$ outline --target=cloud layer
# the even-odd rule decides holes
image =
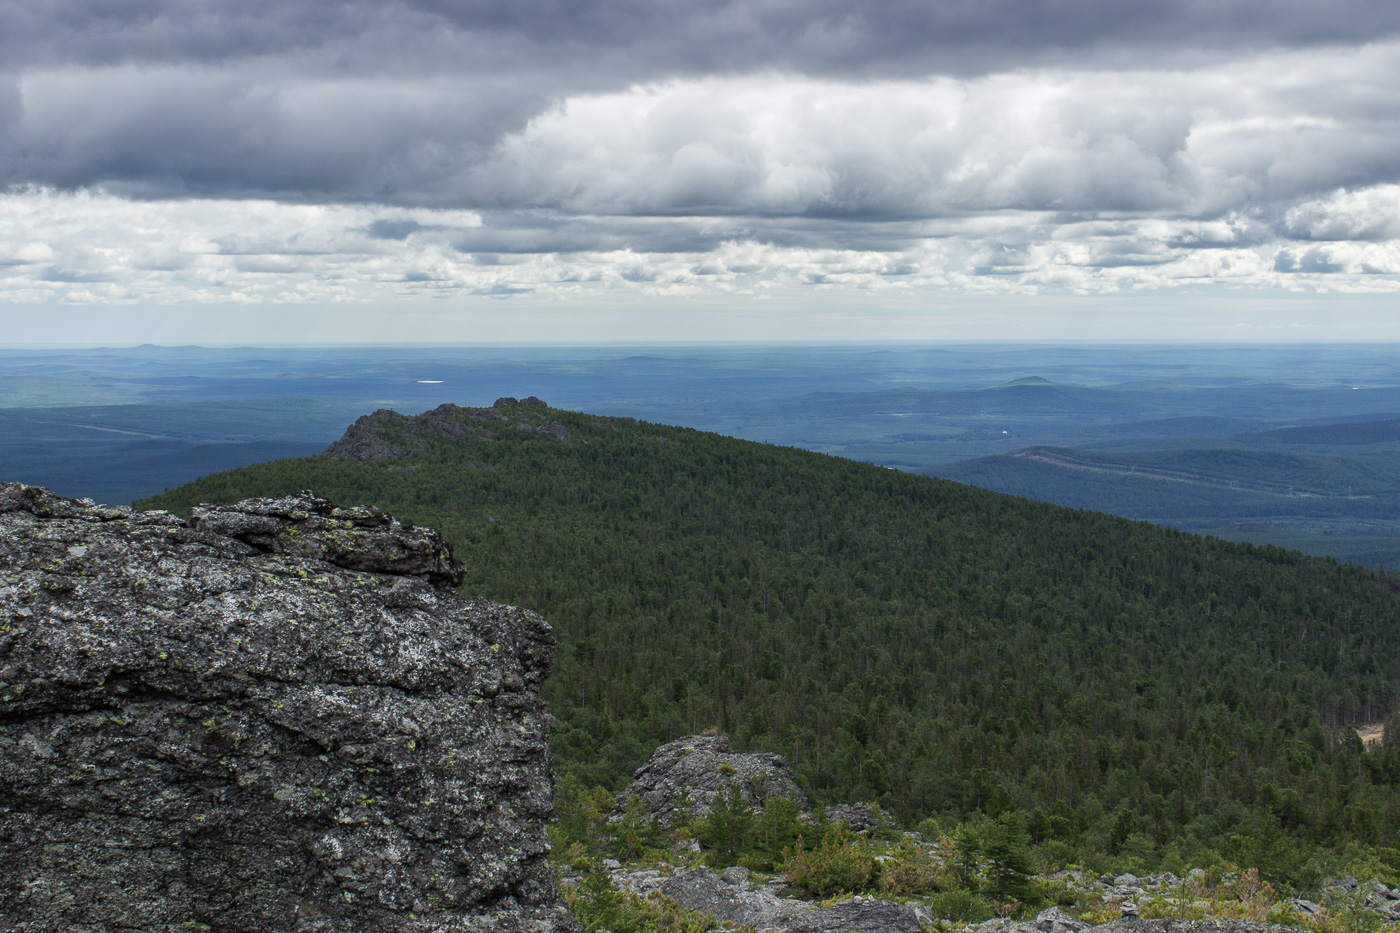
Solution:
[[[1400,277],[1400,6],[1356,0],[1321,10],[1314,2],[887,2],[751,0],[475,3],[427,0],[294,3],[151,0],[0,1],[0,212],[0,301],[187,302],[368,300],[454,294],[565,296],[614,287],[654,294],[761,295],[776,288],[1095,293],[1202,283],[1346,292],[1395,290]]]
[[[1263,50],[1363,44],[1400,35],[1400,11],[1385,0],[1334,0],[1324,9],[1312,0],[1063,0],[1052,2],[1005,0],[519,0],[508,3],[465,0],[301,0],[293,4],[268,0],[67,0],[0,2],[0,60],[25,68],[64,64],[92,67],[131,63],[221,65],[242,61],[296,60],[303,69],[365,73],[560,73],[584,65],[601,79],[628,84],[672,76],[751,72],[756,69],[862,78],[952,73],[971,75],[1084,60],[1102,62],[1195,60]]]

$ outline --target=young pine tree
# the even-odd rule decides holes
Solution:
[[[1035,871],[1029,848],[1029,837],[1018,813],[1006,813],[989,825],[983,851],[987,864],[987,878],[988,892],[998,901],[1027,903],[1033,896],[1029,878]]]

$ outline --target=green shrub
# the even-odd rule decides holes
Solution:
[[[564,901],[587,933],[606,931],[613,933],[704,933],[719,926],[711,916],[686,910],[673,900],[657,894],[647,898],[616,889],[603,871],[588,871],[577,888],[564,891]]]
[[[896,847],[880,868],[879,887],[882,892],[902,896],[916,896],[939,890],[942,871],[933,861],[928,852],[911,840],[905,840]]]
[[[1061,840],[1053,839],[1036,846],[1034,851],[1036,860],[1040,863],[1041,869],[1046,872],[1054,872],[1060,870],[1077,861],[1078,853],[1075,847]]]
[[[842,893],[861,893],[873,890],[878,883],[880,868],[868,841],[859,837],[853,837],[843,824],[827,827],[818,848],[806,850],[800,837],[795,848],[786,851],[782,871],[789,884],[803,888],[820,898]]]
[[[557,850],[577,845],[588,854],[613,854],[615,839],[607,823],[607,817],[614,805],[614,797],[603,787],[589,789],[579,781],[567,775],[560,779],[556,787],[555,802],[556,819],[549,828],[552,843]]]
[[[937,893],[927,899],[926,908],[933,917],[961,923],[978,923],[992,918],[995,914],[994,906],[989,900],[965,888],[959,887]]]
[[[1320,915],[1297,918],[1296,924],[1315,933],[1376,933],[1393,925],[1384,921],[1379,914],[1366,908],[1364,895],[1359,892],[1347,892],[1343,894],[1334,893],[1323,901],[1325,912]]]
[[[782,862],[785,851],[796,845],[806,827],[800,819],[800,810],[795,801],[786,797],[772,797],[767,800],[763,810],[754,821],[751,836],[751,843],[740,862],[747,867],[761,871],[772,871]]]
[[[620,818],[611,827],[616,843],[616,854],[620,860],[640,860],[647,850],[657,848],[665,835],[665,829],[651,815],[641,797],[634,794],[628,801]]]

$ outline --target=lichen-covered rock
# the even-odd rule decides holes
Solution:
[[[731,783],[738,787],[747,803],[758,808],[774,797],[790,797],[805,811],[807,803],[784,756],[768,753],[743,754],[734,753],[726,736],[687,736],[659,747],[648,762],[636,771],[630,785],[617,799],[617,808],[624,808],[633,796],[640,797],[650,814],[667,827],[676,809],[688,803],[690,816],[700,816],[710,812],[715,797]]]
[[[709,869],[696,867],[673,875],[663,880],[658,887],[661,892],[689,910],[708,915],[720,922],[744,926],[759,930],[770,929],[783,929],[817,908],[803,901],[782,899],[767,890],[749,891],[745,884],[727,881]]]
[[[791,933],[848,933],[853,930],[865,933],[919,933],[923,928],[919,917],[911,907],[905,904],[871,898],[859,898],[814,910],[786,928]]]
[[[536,614],[457,594],[443,585],[459,579],[460,568],[435,532],[406,528],[374,509],[339,509],[308,495],[199,510],[192,521],[56,497],[35,487],[0,483],[0,878],[0,919],[5,930],[298,931],[309,933],[549,930],[573,926],[554,891],[544,829],[553,804],[547,738],[552,721],[538,692],[554,658],[550,627]]]

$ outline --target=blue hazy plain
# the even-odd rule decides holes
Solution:
[[[48,486],[62,494],[122,504],[214,471],[280,457],[310,455],[337,438],[356,417],[383,407],[413,414],[442,404],[489,405],[499,396],[538,396],[555,407],[675,424],[960,479],[1045,499],[1249,539],[1291,544],[1328,554],[1328,537],[1400,542],[1400,521],[1364,522],[1373,501],[1379,514],[1400,506],[1400,485],[1388,487],[1400,450],[1384,426],[1400,418],[1400,345],[1183,346],[982,344],[914,345],[725,345],[638,346],[384,346],[376,347],[0,349],[0,478]],[[1260,469],[1276,481],[1282,465],[1250,456],[1305,455],[1309,483],[1322,474],[1366,476],[1365,502],[1353,501],[1341,524],[1292,514],[1231,516],[1231,497],[1189,504],[1194,515],[1175,515],[1158,488],[1148,513],[1104,468],[1049,475],[1045,462],[1030,470],[1018,452],[1043,447],[1072,449],[1153,469],[1154,457],[1177,470],[1184,451],[1238,450],[1221,482],[1249,482]],[[1345,445],[1268,440],[1283,428],[1359,424]],[[1384,549],[1361,557],[1334,546],[1337,555],[1377,564]]]

